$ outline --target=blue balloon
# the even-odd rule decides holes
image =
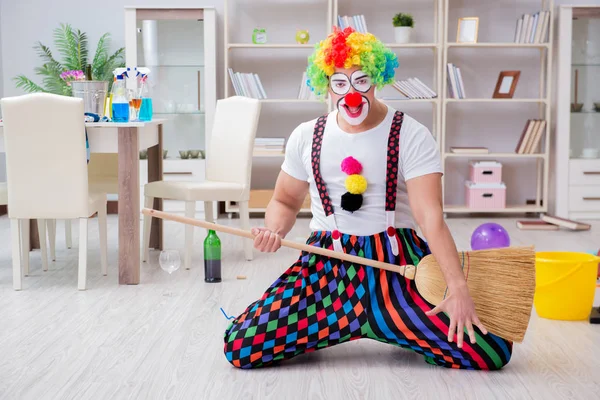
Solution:
[[[484,223],[476,228],[471,237],[471,246],[472,250],[478,250],[498,248],[509,247],[510,245],[510,238],[508,232],[500,225],[496,223]]]

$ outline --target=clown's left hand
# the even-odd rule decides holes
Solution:
[[[465,328],[472,344],[476,344],[476,338],[473,325],[477,326],[483,334],[487,334],[487,331],[476,315],[474,303],[469,293],[466,283],[457,288],[437,306],[425,314],[432,317],[442,311],[446,313],[450,318],[450,323],[448,335],[448,341],[452,342],[456,333],[458,347],[462,349],[464,332]]]

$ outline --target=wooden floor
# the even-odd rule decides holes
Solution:
[[[283,249],[277,254],[256,254],[254,262],[245,262],[238,237],[221,236],[224,250],[224,283],[204,284],[201,259],[204,231],[196,229],[194,268],[190,271],[179,269],[173,276],[174,298],[162,296],[169,287],[169,276],[158,267],[158,252],[151,253],[151,263],[142,265],[141,284],[137,286],[119,286],[116,263],[117,219],[109,215],[109,276],[100,275],[96,220],[90,223],[88,291],[76,291],[77,246],[66,250],[62,222],[58,226],[57,259],[45,274],[41,269],[39,252],[31,253],[31,276],[24,278],[23,291],[13,292],[8,219],[0,217],[0,386],[0,399],[271,399],[567,399],[600,399],[600,326],[582,322],[559,322],[541,319],[534,314],[524,343],[515,347],[512,360],[505,369],[492,373],[448,370],[426,364],[421,357],[408,351],[368,340],[360,340],[301,356],[279,367],[248,371],[232,368],[223,355],[223,333],[228,321],[218,308],[237,315],[293,262],[297,251]],[[534,244],[538,250],[588,251],[600,247],[600,222],[590,232],[528,232],[515,229],[515,219],[498,220],[509,230],[514,245]],[[449,219],[448,223],[460,249],[468,249],[471,232],[483,219]],[[170,248],[183,248],[183,227],[166,222],[166,245]],[[308,220],[300,220],[289,238],[300,240],[308,234]],[[237,220],[224,219],[221,223],[237,225]],[[72,237],[77,241],[77,223]],[[247,280],[236,280],[241,273]]]

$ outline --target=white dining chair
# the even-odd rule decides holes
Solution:
[[[196,201],[204,201],[205,219],[210,222],[214,221],[212,207],[213,201],[232,201],[238,203],[242,228],[248,230],[250,226],[248,201],[249,203],[253,149],[261,107],[261,103],[255,99],[239,96],[235,96],[218,100],[206,156],[205,180],[196,182],[158,181],[148,183],[144,186],[145,208],[152,208],[155,198],[185,201],[185,216],[194,218],[196,211]],[[193,237],[193,225],[185,225],[185,252],[184,263],[186,270],[191,268]],[[149,250],[151,217],[144,214],[142,260],[147,261],[149,257]],[[245,258],[250,261],[253,257],[252,242],[248,239],[243,239]]]
[[[35,93],[21,96],[3,98],[1,102],[4,126],[8,196],[8,215],[11,227],[13,271],[13,286],[15,290],[22,290],[22,272],[19,251],[29,249],[29,236],[24,234],[22,244],[19,243],[20,231],[28,229],[30,219],[37,219],[40,238],[46,238],[46,220],[68,219],[79,219],[79,245],[78,290],[86,289],[87,261],[88,219],[97,213],[100,237],[100,261],[103,274],[107,276],[107,235],[106,214],[107,198],[105,193],[94,193],[89,190],[87,169],[83,99],[44,93]],[[25,265],[29,262],[29,252],[23,251]],[[47,259],[42,256],[42,267],[47,271]],[[40,240],[40,245],[45,253],[45,240]]]

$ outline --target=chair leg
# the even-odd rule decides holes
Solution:
[[[23,265],[23,270],[24,276],[28,276],[30,272],[30,219],[22,219],[20,220],[15,220],[16,223],[20,221],[21,227],[21,257]]]
[[[247,231],[250,230],[250,226],[249,209],[248,201],[241,201],[239,203],[240,217],[242,229]],[[253,258],[253,244],[251,240],[243,238],[243,242],[244,250],[246,260],[251,261]]]
[[[102,272],[105,277],[108,269],[107,256],[108,251],[107,248],[107,204],[105,203],[103,207],[98,211],[98,219],[100,242],[100,255]]]
[[[48,271],[48,267],[47,244],[47,236],[46,232],[47,220],[43,219],[38,219],[37,224],[39,239],[41,254],[42,271]]]
[[[214,215],[213,212],[213,202],[211,201],[205,201],[204,204],[205,219],[207,222],[214,223],[215,221]]]
[[[66,246],[68,249],[72,248],[72,220],[68,219],[66,220],[65,221],[65,236]]]
[[[22,280],[21,257],[21,248],[20,231],[23,229],[19,229],[19,220],[12,218],[10,219],[11,233],[12,261],[13,269],[13,286],[14,290],[22,290]],[[25,254],[28,258],[29,255],[27,251]],[[29,223],[28,219],[26,223]]]
[[[51,258],[52,261],[56,261],[56,253],[55,249],[56,237],[56,220],[54,219],[49,219],[48,221],[47,219],[47,224],[49,243],[49,247]]]
[[[193,242],[194,226],[189,224],[185,224],[185,253],[184,264],[186,269],[189,270],[191,266],[193,247]],[[195,218],[196,208],[195,210],[196,202],[194,201],[185,201],[185,216],[189,218]]]
[[[87,260],[88,222],[88,218],[80,218],[79,235],[79,253],[78,276],[78,290],[86,290]]]
[[[142,261],[146,263],[149,259],[149,254],[150,238],[152,218],[151,216],[144,214],[143,219],[143,233],[142,256]],[[146,195],[145,200],[144,207],[148,209],[153,209],[154,198]]]

